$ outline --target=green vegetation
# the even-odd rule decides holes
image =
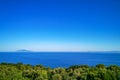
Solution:
[[[107,66],[107,67],[102,64],[101,64],[94,66],[91,67],[86,65],[78,65],[72,66],[68,68],[48,68],[41,65],[31,66],[33,65],[19,63],[15,64],[7,63],[1,63],[0,66],[0,80],[120,80],[120,66],[113,65]]]

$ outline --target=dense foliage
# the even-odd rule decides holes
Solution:
[[[68,68],[47,68],[41,65],[32,66],[28,64],[24,65],[26,64],[19,63],[15,64],[7,63],[1,63],[0,66],[0,80],[120,80],[120,66],[113,65],[107,66],[107,67],[102,64],[97,65],[93,67],[90,67],[86,65],[78,65],[72,66]]]

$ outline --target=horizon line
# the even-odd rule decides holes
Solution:
[[[27,50],[25,51],[0,51],[1,52],[120,52],[119,50],[117,51],[31,51]]]

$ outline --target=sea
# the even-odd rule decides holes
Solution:
[[[94,66],[98,64],[103,64],[107,66],[112,65],[116,65],[120,66],[120,53],[110,52],[0,52],[0,63],[4,62],[9,63],[18,63],[20,62],[24,64],[36,65],[40,65],[39,64],[44,66],[47,67],[55,68],[60,67],[68,67],[74,65],[85,65]]]

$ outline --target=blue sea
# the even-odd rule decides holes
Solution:
[[[51,68],[60,67],[68,67],[72,65],[82,65],[86,64],[90,66],[95,66],[97,64],[105,64],[106,66],[111,65],[119,65],[120,67],[120,55],[119,53],[115,53],[111,52],[113,53],[107,52],[108,53],[100,52],[0,52],[0,63],[3,62],[12,63],[16,63],[21,62],[25,64],[29,64],[34,65],[41,64],[47,67],[53,67]]]

